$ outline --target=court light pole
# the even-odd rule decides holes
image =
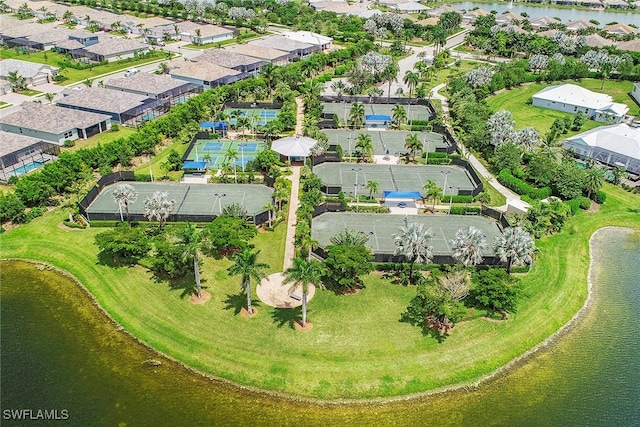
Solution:
[[[449,209],[448,213],[450,216],[451,212],[452,202],[453,194],[453,190],[455,187],[457,191],[457,187],[455,186],[451,186],[449,187],[450,191],[450,196]]]
[[[150,181],[153,182],[153,175],[151,163],[151,157],[152,159],[151,153],[148,154],[149,160],[149,167],[150,177]]]
[[[447,179],[448,175],[451,171],[450,170],[448,171],[441,170],[440,172],[441,174],[444,178],[443,192],[443,196],[445,195],[447,183]]]
[[[226,197],[226,193],[216,193],[213,195],[217,198],[215,199],[213,204],[212,213],[215,208],[216,201],[218,202],[219,208],[219,214],[222,214],[221,202],[221,198]]]
[[[423,146],[425,150],[425,165],[428,165],[428,159],[429,147],[426,135],[427,135],[426,131],[423,131]]]
[[[359,208],[357,192],[358,190],[358,175],[361,170],[362,172],[362,168],[352,168],[351,170],[355,172],[356,172],[355,187],[356,208],[356,212],[358,212],[358,206]]]
[[[351,159],[351,144],[352,134],[352,130],[349,130],[348,143],[348,154],[350,161]]]
[[[242,169],[243,173],[245,172],[244,153],[244,149],[247,145],[246,143],[242,143],[238,145],[239,150],[240,148],[241,155]]]

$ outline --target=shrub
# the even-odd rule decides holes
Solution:
[[[580,209],[586,210],[590,208],[591,202],[589,198],[582,196],[578,198],[579,202],[579,205]]]
[[[606,201],[606,194],[604,191],[600,190],[601,191],[597,191],[593,196],[593,199],[595,203],[602,204]]]
[[[27,223],[36,218],[41,216],[46,212],[46,208],[42,207],[34,207],[27,213],[24,222]]]
[[[451,209],[451,214],[455,215],[474,214],[480,214],[481,212],[481,208],[476,206],[452,206]]]
[[[509,169],[502,169],[497,178],[500,183],[519,194],[528,196],[536,200],[544,199],[550,196],[552,192],[549,187],[536,188],[522,180],[513,176]]]
[[[64,147],[73,147],[75,146],[75,142],[71,140],[65,140],[63,144]]]
[[[572,216],[573,215],[575,215],[578,211],[580,208],[580,201],[577,197],[576,199],[572,199],[565,202],[570,208]]]
[[[135,173],[135,180],[139,182],[151,182],[151,176],[148,174]]]
[[[452,198],[452,203],[472,203],[473,201],[473,196],[469,195],[447,195],[440,198],[442,202],[444,202],[449,203]]]

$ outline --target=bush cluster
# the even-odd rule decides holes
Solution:
[[[515,192],[519,194],[527,196],[535,200],[540,200],[549,197],[552,193],[551,189],[548,187],[537,188],[518,178],[514,177],[509,169],[502,169],[497,178],[499,182]]]

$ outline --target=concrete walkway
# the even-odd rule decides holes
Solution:
[[[300,205],[299,196],[299,191],[301,171],[302,166],[291,166],[293,173],[287,178],[292,182],[290,198],[288,208],[287,234],[283,267],[283,271],[287,269],[293,265],[293,260],[295,257],[295,232],[297,220],[296,213]]]
[[[504,206],[495,207],[495,209],[506,212],[510,205],[520,211],[528,209],[530,205],[522,200],[519,195],[515,193],[501,184],[497,180],[476,157],[463,145],[459,143],[462,154],[474,168],[489,184],[506,197],[507,202]],[[448,99],[438,92],[445,87],[444,83],[435,87],[432,91],[432,98],[441,101],[443,113],[446,118],[450,118],[449,113]],[[454,130],[450,128],[451,133],[455,136]]]

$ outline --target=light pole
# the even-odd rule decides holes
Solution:
[[[362,168],[352,168],[351,170],[355,172],[356,172],[355,187],[356,208],[356,212],[358,212],[358,206],[359,208],[357,192],[358,190],[358,175],[361,170],[362,172]]]
[[[443,192],[443,196],[444,196],[446,191],[447,179],[448,175],[451,171],[450,170],[448,171],[441,170],[440,172],[441,174],[444,178]]]
[[[222,214],[221,202],[221,198],[226,197],[226,193],[216,193],[213,195],[217,198],[214,201],[214,203],[212,209],[212,213],[215,208],[215,201],[217,200],[218,201],[219,209],[219,214]]]
[[[243,173],[245,172],[244,153],[244,149],[247,145],[246,143],[242,143],[238,145],[239,150],[240,148],[241,155],[242,169]]]
[[[153,176],[151,163],[151,159],[152,157],[150,153],[148,154],[149,158],[149,167],[150,177],[150,181],[153,182]]]
[[[348,154],[350,161],[351,159],[351,144],[352,134],[352,130],[349,131],[348,142]]]
[[[425,165],[428,165],[428,157],[429,147],[427,139],[427,135],[426,131],[423,131],[423,145],[425,152]]]
[[[451,186],[449,187],[450,191],[450,196],[449,209],[448,213],[450,216],[451,212],[452,202],[453,194],[453,190],[455,187],[457,191],[457,187],[455,186]]]
[[[343,113],[344,123],[345,129],[347,126],[347,122],[346,105],[346,100],[343,100]]]

